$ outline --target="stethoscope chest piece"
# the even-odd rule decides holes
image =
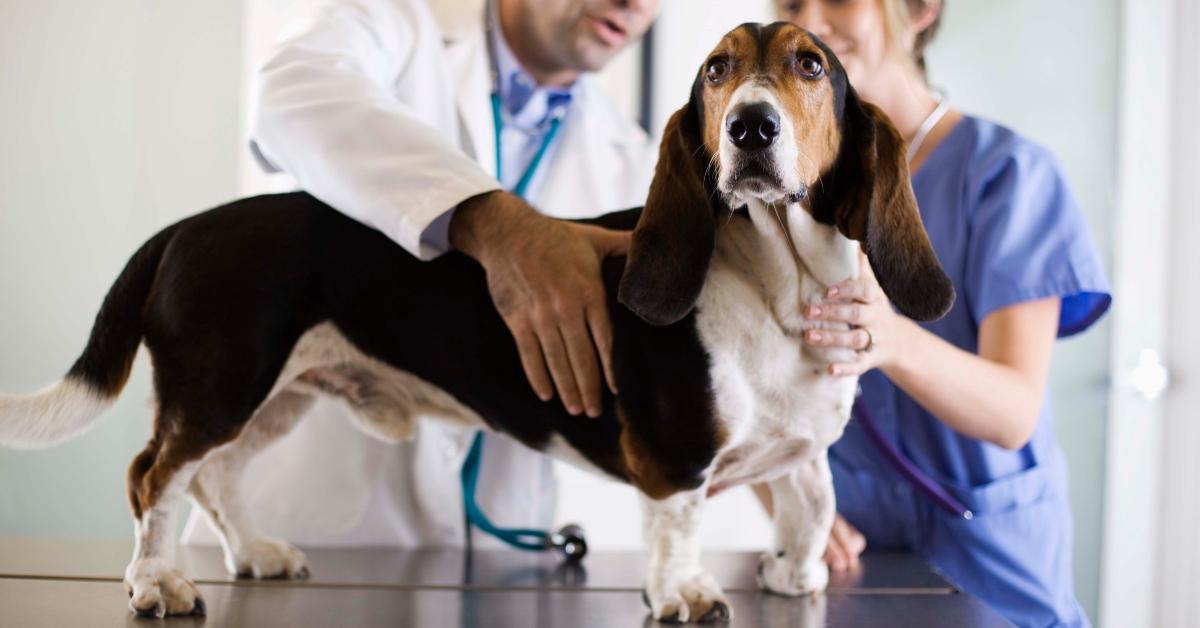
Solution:
[[[588,548],[583,529],[575,524],[567,524],[547,537],[547,548],[553,547],[563,554],[565,560],[569,562],[580,562],[587,553]]]

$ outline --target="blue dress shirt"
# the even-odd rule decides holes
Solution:
[[[505,189],[512,190],[528,168],[550,129],[551,120],[555,118],[565,119],[573,98],[574,86],[566,87],[538,86],[536,80],[522,67],[504,38],[494,6],[489,12],[490,49],[496,58],[490,60],[496,73],[502,108],[501,116],[503,123],[497,140],[500,144],[501,163],[499,168],[502,178],[500,182]],[[450,250],[448,231],[455,208],[449,209],[428,226],[422,235],[422,243],[438,251]],[[544,180],[546,165],[552,162],[555,148],[560,143],[556,137],[543,158],[526,191],[526,197],[535,198]]]

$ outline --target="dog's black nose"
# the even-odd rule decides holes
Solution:
[[[740,149],[748,151],[755,151],[765,149],[771,145],[780,132],[780,119],[778,114],[772,106],[766,103],[752,103],[738,106],[728,117],[726,127],[727,132],[734,145]]]

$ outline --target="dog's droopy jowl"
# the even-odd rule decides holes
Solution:
[[[759,576],[765,589],[789,595],[823,591],[829,575],[821,559],[835,510],[826,452],[849,419],[856,381],[827,375],[822,366],[848,356],[802,345],[802,331],[820,325],[800,315],[831,284],[856,276],[860,246],[892,303],[907,316],[925,321],[942,315],[954,301],[953,288],[934,257],[913,199],[903,140],[879,109],[859,99],[833,53],[808,32],[787,24],[746,24],[727,34],[701,65],[689,102],[669,120],[646,208],[610,214],[587,222],[615,229],[634,229],[629,257],[608,259],[602,268],[614,334],[613,363],[620,396],[606,395],[602,419],[573,418],[557,402],[541,402],[527,384],[513,338],[491,302],[482,267],[462,254],[449,253],[431,262],[418,261],[388,239],[303,193],[248,198],[186,219],[155,235],[133,256],[104,301],[85,351],[63,380],[29,396],[0,395],[0,443],[20,447],[48,447],[81,433],[121,392],[141,343],[154,359],[154,435],[128,468],[128,495],[135,521],[136,550],[124,576],[135,613],[155,615],[204,612],[199,591],[174,565],[173,516],[184,493],[207,513],[221,536],[230,572],[258,577],[306,577],[306,557],[286,542],[259,536],[236,488],[248,459],[290,430],[319,394],[341,398],[354,410],[358,427],[386,442],[409,438],[418,417],[434,417],[470,428],[504,431],[528,446],[628,482],[642,494],[649,561],[644,588],[654,618],[692,621],[729,617],[731,610],[719,585],[701,566],[697,532],[707,494],[733,485],[768,482],[775,502],[775,545],[762,559]]]

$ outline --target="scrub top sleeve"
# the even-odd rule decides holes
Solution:
[[[1015,138],[998,156],[983,160],[971,188],[977,191],[969,222],[969,240],[965,274],[965,296],[977,325],[993,311],[1018,303],[1058,296],[1062,301],[1058,337],[1064,337],[1083,331],[1102,316],[1111,302],[1108,284],[1082,211],[1067,183],[1060,166],[1047,150]]]

